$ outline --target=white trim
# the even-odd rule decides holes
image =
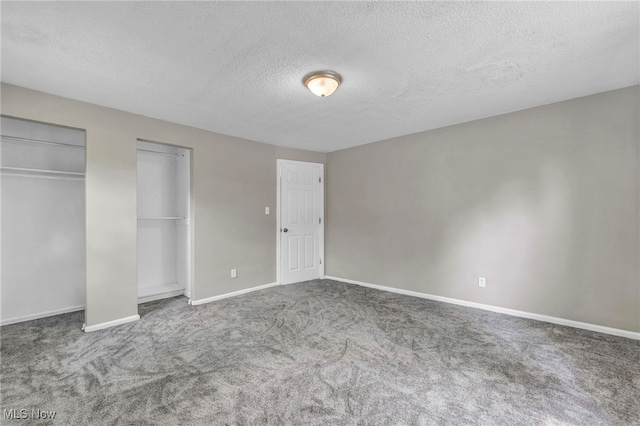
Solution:
[[[279,286],[277,282],[271,283],[254,287],[240,290],[233,292],[220,295],[197,300],[190,300],[189,304],[196,306],[228,298],[233,297],[252,292],[265,289],[276,286]]]
[[[11,318],[3,320],[0,323],[1,326],[13,324],[21,322],[43,318],[61,314],[80,311],[85,309],[85,305],[76,306],[70,307],[49,311],[26,315],[18,317]]]
[[[316,163],[291,160],[277,159],[277,183],[276,216],[277,225],[276,228],[276,259],[277,283],[282,284],[281,277],[281,235],[280,231],[281,225],[281,175],[282,177],[281,169],[283,164],[287,164],[310,165],[319,166],[321,183],[320,188],[320,215],[321,222],[319,242],[319,253],[321,261],[319,268],[319,279],[325,278],[325,228],[326,224],[325,217],[325,187],[326,183],[324,171],[325,167],[324,163]]]
[[[83,325],[82,330],[85,332],[91,332],[108,328],[115,326],[120,325],[139,320],[141,315],[134,315],[132,316],[126,317],[110,321],[105,322],[90,326]]]
[[[280,254],[281,246],[281,239],[280,230],[281,226],[280,215],[281,211],[280,207],[281,199],[281,160],[277,160],[277,174],[276,178],[277,182],[276,215],[276,281],[279,285],[281,282],[281,252]]]
[[[636,340],[640,340],[640,332],[635,332],[571,320],[539,314],[505,308],[457,299],[389,287],[344,278],[329,276],[324,277],[328,279],[357,285],[400,294],[432,300],[452,304],[480,309],[508,315],[530,319],[597,332],[628,338]]]
[[[325,188],[326,180],[325,182],[324,164],[320,163],[320,209],[321,225],[320,230],[319,253],[320,257],[319,274],[319,278],[323,279],[325,275],[325,228],[326,224],[325,217]]]

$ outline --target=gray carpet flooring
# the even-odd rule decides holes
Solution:
[[[188,306],[183,296],[140,305],[141,321],[91,333],[80,332],[84,313],[78,312],[1,327],[0,409],[56,410],[54,424],[173,425],[206,424],[386,425],[417,424],[539,425],[558,424],[583,425],[640,425],[640,342],[632,340],[369,289],[326,280],[272,288],[196,307]],[[32,420],[2,420],[2,424],[29,424]]]

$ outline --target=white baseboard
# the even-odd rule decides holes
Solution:
[[[189,303],[192,305],[200,305],[208,303],[227,298],[233,297],[244,294],[268,288],[273,287],[279,284],[276,282],[271,283],[254,287],[240,290],[233,292],[198,300],[191,300]]]
[[[344,278],[329,276],[327,274],[326,279],[338,281],[405,295],[427,299],[446,303],[469,307],[500,313],[513,316],[536,320],[555,324],[588,330],[632,339],[636,340],[640,340],[640,332],[635,332],[576,321],[555,317],[516,310],[457,299],[389,287]]]
[[[141,316],[137,315],[133,315],[128,317],[118,319],[90,326],[83,325],[82,330],[85,332],[91,332],[108,328],[115,326],[120,325],[139,320]]]
[[[2,326],[31,320],[38,319],[61,314],[79,311],[86,309],[84,305],[80,305],[78,306],[68,307],[55,310],[49,311],[26,315],[18,317],[11,318],[0,321],[0,325]]]

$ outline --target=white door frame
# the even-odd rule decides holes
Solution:
[[[277,264],[277,285],[281,284],[281,223],[281,172],[283,164],[300,165],[309,165],[320,166],[320,177],[321,181],[320,200],[320,217],[321,223],[319,241],[320,262],[319,269],[319,278],[324,279],[325,254],[324,251],[324,236],[325,232],[324,203],[325,184],[324,171],[324,164],[320,163],[304,162],[300,161],[277,159],[277,195],[276,218],[277,222],[276,233],[276,250],[277,256],[276,260]]]

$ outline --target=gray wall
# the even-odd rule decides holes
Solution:
[[[194,258],[194,299],[201,299],[276,281],[276,158],[324,162],[326,155],[276,147],[222,135],[9,85],[2,84],[2,114],[86,130],[86,229],[87,247],[86,324],[93,325],[137,314],[137,279],[136,146],[137,138],[193,148]],[[229,271],[237,267],[238,277],[231,280]],[[271,207],[272,214],[267,216],[263,213],[266,206]]]
[[[399,138],[329,154],[312,153],[252,142],[12,86],[2,84],[2,114],[87,130],[86,222],[87,234],[87,325],[92,325],[137,314],[136,217],[136,140],[140,138],[194,148],[194,298],[200,299],[275,281],[276,158],[327,163],[327,200],[326,273],[330,275],[640,332],[639,236],[639,87],[629,88]],[[478,274],[488,277],[486,289],[477,287]],[[230,279],[229,269],[238,268],[238,278]],[[272,215],[264,216],[264,206],[271,206]]]
[[[640,331],[639,230],[639,109],[640,90],[637,86],[384,141],[328,154],[327,201],[326,274],[334,276],[633,331]],[[487,288],[478,288],[478,275],[487,277]]]

